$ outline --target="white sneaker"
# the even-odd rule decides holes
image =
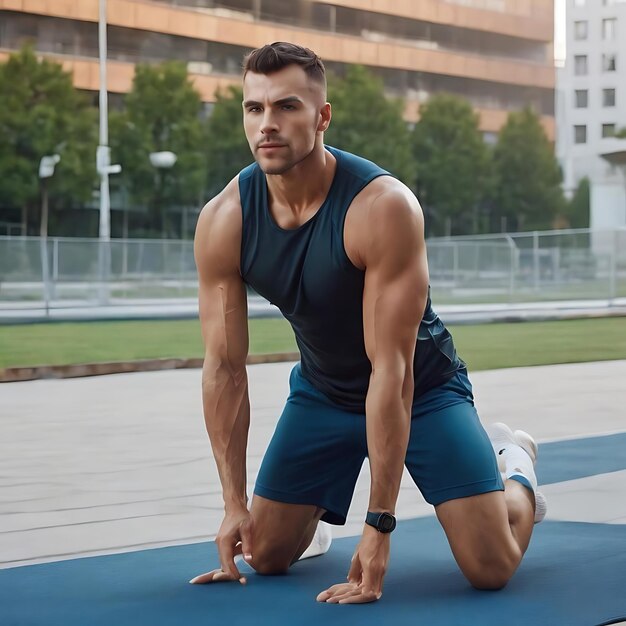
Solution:
[[[527,478],[535,488],[534,490],[535,498],[535,515],[534,522],[539,523],[544,519],[547,512],[547,502],[545,496],[536,489],[536,478],[534,474],[534,466],[536,462],[538,454],[538,447],[532,436],[526,432],[521,430],[512,431],[506,424],[500,423],[495,423],[487,428],[487,430],[498,460],[498,467],[505,480],[511,475],[518,473]],[[532,475],[527,476],[523,469],[516,467],[506,477],[507,469],[507,465],[504,453],[507,447],[511,443],[522,449],[530,459],[532,466],[528,469],[532,469]]]
[[[328,551],[332,542],[332,533],[331,526],[324,522],[320,521],[318,525],[311,543],[298,560],[300,561],[306,559],[322,555]]]

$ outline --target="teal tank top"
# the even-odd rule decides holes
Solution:
[[[371,365],[365,351],[362,302],[365,272],[355,267],[346,254],[343,237],[346,214],[355,196],[374,178],[391,175],[370,161],[331,147],[325,147],[336,159],[336,171],[325,201],[313,217],[296,229],[285,230],[277,225],[270,213],[266,176],[255,162],[239,173],[239,187],[243,219],[241,254],[241,274],[245,283],[280,309],[293,328],[301,356],[301,372],[306,379],[335,403],[346,410],[363,413],[371,372]],[[415,398],[448,380],[466,365],[458,358],[451,336],[432,308],[429,294],[423,318],[419,329],[414,362]]]

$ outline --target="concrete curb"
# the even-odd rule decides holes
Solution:
[[[202,368],[203,358],[163,358],[122,362],[118,362],[22,367],[0,368],[0,383],[9,382],[18,382],[42,379],[62,379],[114,374],[177,369]],[[247,359],[247,365],[270,363],[296,361],[301,357],[298,352],[254,355],[249,355]]]

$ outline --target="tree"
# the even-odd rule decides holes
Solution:
[[[148,207],[151,232],[167,236],[171,235],[174,229],[168,217],[168,210],[173,207],[196,206],[201,203],[204,184],[205,160],[203,145],[202,123],[200,117],[202,102],[200,96],[189,80],[185,65],[179,62],[166,62],[159,65],[138,64],[136,68],[132,88],[124,100],[125,107],[123,111],[112,113],[110,118],[112,157],[113,162],[119,162],[122,167],[119,183],[127,188],[134,203]],[[157,169],[150,163],[150,153],[168,151],[176,153],[177,159],[173,167]]]
[[[21,209],[23,232],[32,234],[39,232],[40,183],[38,170],[41,157],[58,153],[61,159],[52,178],[46,181],[50,198],[51,211],[75,206],[89,199],[96,181],[95,158],[97,139],[97,112],[73,86],[71,74],[64,71],[60,64],[46,60],[39,60],[31,48],[27,46],[10,56],[6,62],[0,65],[0,207]]]
[[[449,94],[437,94],[420,108],[420,120],[415,126],[412,136],[413,157],[416,161],[418,194],[428,213],[437,216],[439,223],[437,230],[462,234],[478,231],[478,211],[485,194],[489,154],[478,127],[479,118],[467,101],[457,96]]]
[[[362,66],[349,66],[344,79],[329,75],[329,100],[332,105],[332,118],[330,126],[325,135],[325,143],[355,153],[372,161],[383,167],[406,183],[411,184],[414,178],[414,170],[410,151],[409,132],[402,116],[403,104],[401,100],[390,100],[385,97],[383,83]]]
[[[211,115],[206,124],[207,176],[206,184],[207,198],[211,198],[222,190],[226,185],[239,171],[252,162],[253,158],[245,136],[242,120],[242,104],[243,96],[241,86],[230,86],[224,91],[219,92]]]
[[[522,111],[511,113],[501,131],[494,151],[493,168],[494,179],[493,200],[496,214],[506,218],[509,226],[518,230],[550,228],[556,215],[563,212],[565,201],[560,185],[561,181],[561,173],[551,145],[540,123],[538,116],[529,107]]]
[[[583,177],[579,182],[572,198],[567,204],[565,208],[565,217],[568,223],[571,228],[589,228],[590,222],[590,182],[588,177]]]

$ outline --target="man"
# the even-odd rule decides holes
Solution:
[[[221,568],[192,579],[196,583],[228,580],[245,582],[234,561],[240,554],[260,574],[284,573],[310,546],[320,520],[343,524],[364,457],[370,457],[371,485],[367,519],[346,582],[319,593],[318,600],[334,603],[366,603],[381,598],[400,483],[405,464],[427,501],[433,504],[461,570],[475,588],[502,588],[516,569],[530,540],[536,510],[534,463],[537,447],[527,434],[498,425],[491,443],[478,419],[464,363],[458,358],[450,335],[431,308],[422,211],[412,192],[386,171],[359,157],[323,145],[323,136],[331,121],[323,63],[311,50],[280,41],[253,51],[245,60],[243,83],[243,126],[255,160],[204,207],[198,223],[195,241],[201,324],[206,349],[202,379],[204,415],[223,490],[225,515],[216,539]],[[302,360],[291,372],[290,395],[260,470],[250,509],[246,491],[246,450],[250,411],[245,363],[248,350],[246,283],[279,307],[294,329]],[[503,485],[492,443],[506,463]]]

